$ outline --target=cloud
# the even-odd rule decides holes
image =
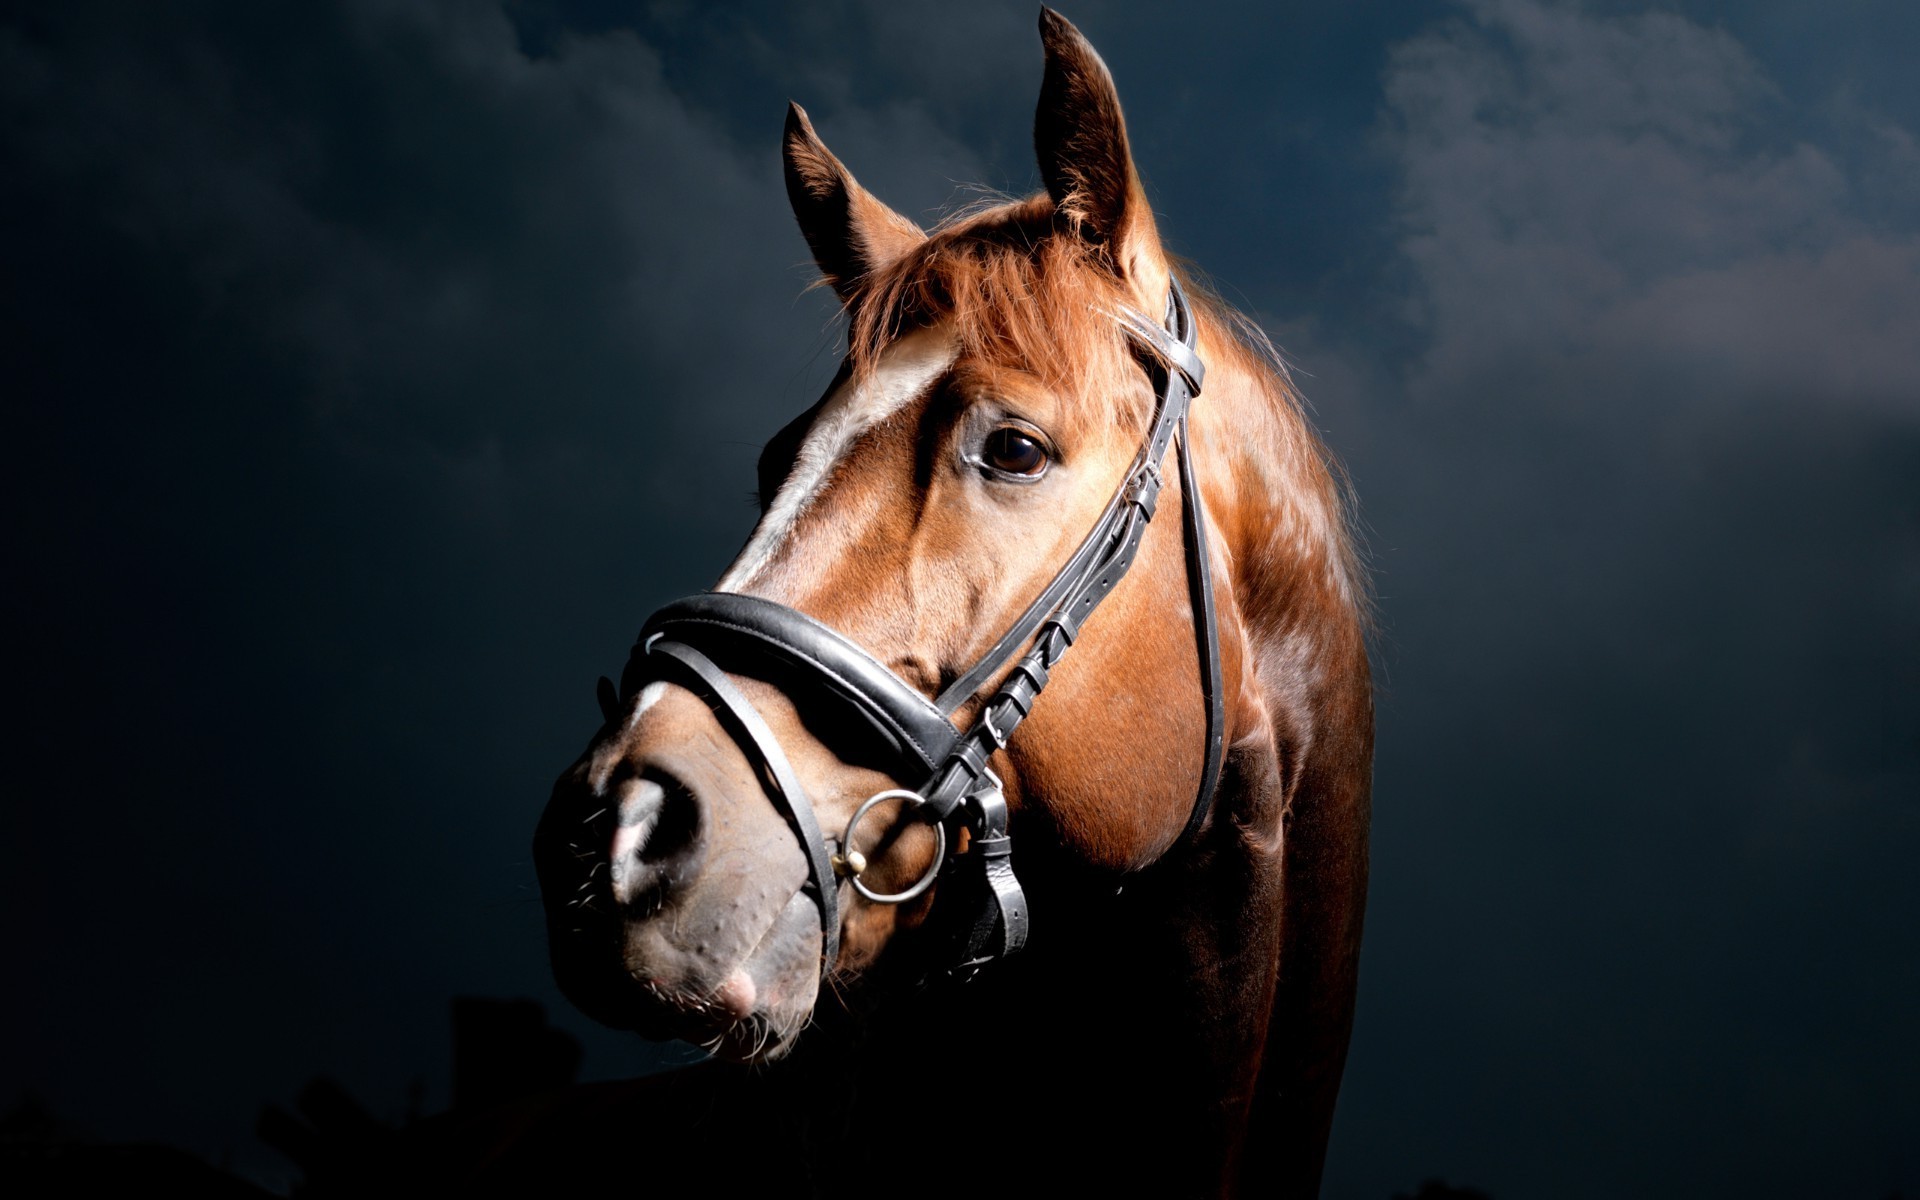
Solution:
[[[819,352],[830,305],[796,301],[812,275],[778,180],[779,107],[768,107],[749,138],[675,90],[662,51],[628,31],[559,35],[533,56],[501,8],[411,1],[334,6],[270,18],[193,23],[134,8],[115,33],[56,26],[52,38],[8,37],[5,103],[30,177],[73,189],[77,208],[99,204],[144,253],[176,264],[181,301],[204,325],[255,339],[301,376],[302,398],[341,438],[373,453],[501,454],[510,462],[618,438],[643,455],[654,437],[703,444],[742,428],[763,438],[813,397],[790,385],[795,367]],[[839,103],[822,123],[869,157],[946,176],[958,165],[953,143],[910,110]],[[726,342],[725,354],[685,352]]]
[[[1280,330],[1349,458],[1372,530],[1386,625],[1367,981],[1333,1176],[1383,1194],[1395,1184],[1370,1164],[1379,1145],[1500,1194],[1611,1195],[1656,1175],[1672,1191],[1765,1190],[1784,1178],[1867,1191],[1910,1107],[1888,1083],[1887,1059],[1920,1069],[1920,1045],[1886,1003],[1909,974],[1916,886],[1891,865],[1920,838],[1920,755],[1911,738],[1920,706],[1920,430],[1920,214],[1907,125],[1834,98],[1791,91],[1733,34],[1672,12],[1621,13],[1533,0],[1483,0],[1399,44],[1388,55],[1376,143],[1395,181],[1376,324],[1343,339],[1333,322],[1295,319]],[[1807,1017],[1838,994],[1860,998],[1845,1030]],[[1753,1159],[1750,1129],[1820,1129],[1819,1137],[1782,1136]]]
[[[1605,18],[1572,6],[1489,0],[1394,50],[1385,84],[1386,148],[1401,170],[1400,245],[1419,285],[1412,318],[1431,341],[1414,386],[1423,394],[1444,395],[1527,360],[1574,364],[1593,394],[1705,374],[1748,394],[1813,395],[1920,419],[1920,341],[1898,331],[1920,327],[1920,243],[1908,207],[1896,222],[1865,215],[1863,174],[1877,187],[1912,185],[1884,169],[1913,138],[1893,122],[1858,112],[1836,141],[1876,140],[1889,150],[1857,168],[1835,151],[1781,133],[1790,102],[1737,39],[1669,12]]]

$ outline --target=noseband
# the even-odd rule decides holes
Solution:
[[[622,676],[620,700],[629,700],[649,681],[672,681],[702,696],[755,767],[770,798],[787,816],[809,860],[809,885],[821,913],[824,964],[830,970],[839,956],[839,878],[872,903],[901,903],[923,894],[939,875],[943,899],[958,891],[955,961],[963,972],[1020,949],[1028,934],[1027,902],[1011,867],[1006,800],[988,757],[1006,745],[1096,606],[1111,592],[1133,562],[1164,482],[1160,465],[1177,433],[1188,571],[1206,712],[1205,754],[1200,786],[1180,841],[1203,825],[1219,777],[1224,723],[1224,691],[1203,507],[1193,468],[1186,415],[1204,377],[1191,310],[1179,282],[1172,282],[1165,325],[1125,308],[1117,316],[1142,355],[1157,395],[1153,422],[1135,461],[1088,536],[1051,582],[978,663],[931,701],[848,638],[794,609],[753,596],[710,592],[671,602],[648,618]],[[895,779],[921,781],[918,788],[885,790],[860,805],[837,841],[824,835],[806,793],[769,726],[728,677],[731,670],[824,700],[853,722]],[[900,893],[878,894],[860,879],[866,861],[854,847],[854,832],[874,807],[890,798],[904,801],[910,816],[933,825],[939,844],[934,864],[917,883]],[[952,718],[998,676],[1001,682],[964,730]]]

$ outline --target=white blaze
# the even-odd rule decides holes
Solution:
[[[626,722],[626,728],[632,729],[642,715],[656,703],[665,694],[668,685],[664,682],[656,681],[645,686],[642,690],[635,705]]]
[[[923,329],[907,335],[886,348],[871,377],[858,385],[850,378],[826,400],[800,448],[793,468],[748,542],[714,589],[726,593],[746,590],[776,556],[797,523],[823,489],[835,466],[862,434],[918,397],[952,362],[955,350],[946,335],[937,329]]]

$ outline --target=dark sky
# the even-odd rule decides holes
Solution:
[[[756,449],[831,376],[837,339],[779,185],[777,138],[791,96],[866,184],[909,215],[1036,183],[1028,134],[1041,66],[1032,4],[822,3],[805,6],[367,0],[333,5],[9,3],[0,22],[0,369],[8,429],[7,662],[14,689],[0,871],[9,984],[0,990],[0,1105],[31,1089],[103,1136],[166,1138],[271,1173],[250,1132],[255,1110],[324,1068],[393,1117],[416,1076],[444,1104],[450,994],[534,995],[587,1041],[593,1074],[635,1071],[675,1053],[592,1033],[550,987],[527,843],[549,785],[597,724],[591,681],[617,667],[647,610],[714,580],[750,527]],[[1920,414],[1920,6],[1720,2],[1640,6],[1489,0],[1467,3],[1113,4],[1067,9],[1113,66],[1164,233],[1285,347],[1359,495],[1382,608],[1374,877],[1357,1026],[1326,1194],[1367,1200],[1440,1174],[1499,1196],[1913,1195],[1920,1182]]]

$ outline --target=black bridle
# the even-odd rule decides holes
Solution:
[[[943,895],[953,888],[974,894],[957,931],[959,969],[966,970],[1021,949],[1029,930],[1026,900],[1011,867],[1006,801],[988,758],[1006,745],[1088,617],[1124,576],[1135,557],[1163,484],[1161,463],[1177,434],[1189,577],[1206,712],[1205,758],[1198,793],[1179,841],[1193,835],[1206,820],[1221,768],[1225,693],[1203,507],[1193,468],[1186,415],[1204,377],[1192,313],[1180,284],[1174,281],[1164,326],[1129,308],[1118,313],[1122,326],[1140,348],[1157,396],[1153,422],[1133,464],[1086,539],[1051,582],[978,663],[931,701],[853,642],[795,609],[749,595],[709,592],[673,602],[651,614],[623,673],[619,699],[628,701],[649,681],[675,681],[703,697],[760,773],[771,800],[784,811],[809,859],[809,884],[821,913],[825,969],[838,960],[840,878],[872,902],[897,903],[918,897],[941,875]],[[809,799],[769,726],[728,677],[731,670],[825,699],[863,730],[890,774],[921,786],[883,791],[859,806],[837,842],[823,834]],[[929,872],[903,893],[876,894],[860,878],[866,861],[854,848],[854,832],[872,807],[896,797],[935,829],[940,846]],[[1001,681],[964,731],[951,718],[998,675]],[[968,830],[964,852],[956,833]]]

